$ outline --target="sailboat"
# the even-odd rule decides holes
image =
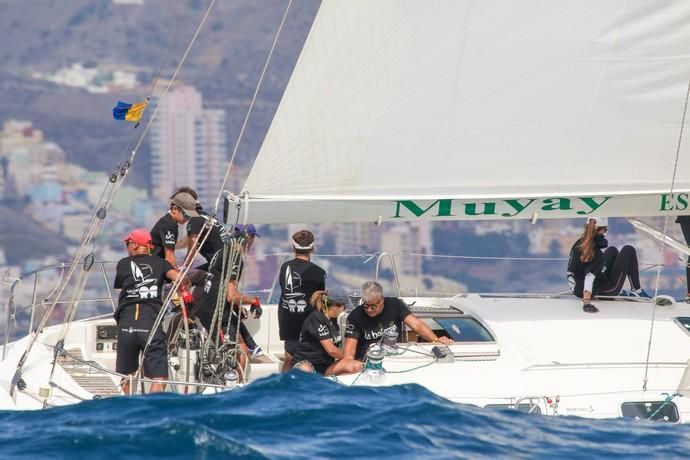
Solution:
[[[690,71],[690,5],[680,1],[507,1],[323,0],[275,116],[242,191],[228,194],[226,226],[239,222],[258,224],[367,222],[374,226],[383,222],[528,219],[538,226],[542,219],[598,216],[673,216],[687,213],[690,173],[684,129]],[[571,295],[486,295],[459,293],[455,296],[403,298],[430,327],[454,337],[456,343],[445,349],[419,342],[410,333],[374,358],[379,364],[361,374],[337,377],[343,385],[385,385],[417,383],[453,401],[487,407],[511,407],[533,413],[604,418],[621,416],[676,422],[690,422],[690,401],[687,397],[690,332],[690,305],[659,295],[650,300],[617,298],[602,303],[598,315],[583,314],[580,300]],[[57,352],[58,327],[40,331],[40,343],[26,359],[20,383],[14,368],[30,336],[3,347],[6,365],[0,366],[0,407],[27,408],[64,404],[109,394],[97,385],[113,386],[113,322],[107,317],[74,322]],[[267,361],[252,365],[252,379],[277,371],[282,345],[277,336],[277,308],[270,304],[260,322],[249,324],[259,344],[267,351]],[[189,383],[189,360],[182,353],[174,365],[173,379]]]
[[[587,216],[668,216],[687,213],[690,172],[684,121],[690,76],[689,5],[680,2],[570,1],[548,2],[458,1],[323,2],[279,107],[241,194],[228,197],[233,220],[260,223],[381,222],[510,219],[580,218]],[[688,360],[688,304],[656,298],[652,301],[621,299],[601,303],[601,314],[588,316],[574,296],[502,296],[464,294],[451,298],[406,298],[412,309],[434,329],[447,332],[457,342],[438,356],[430,344],[404,343],[382,360],[385,373],[370,380],[357,375],[338,378],[346,384],[386,385],[416,382],[451,400],[483,406],[514,407],[533,412],[598,417],[626,416],[688,422],[690,406],[680,382]]]

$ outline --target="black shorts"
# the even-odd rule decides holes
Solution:
[[[314,363],[308,360],[304,359],[299,355],[296,360],[293,356],[293,361],[292,366],[293,368],[298,364],[302,362],[308,362],[313,367],[315,372],[319,374],[324,375],[326,371],[333,363],[333,362],[326,363],[322,362]]]
[[[299,341],[297,340],[285,340],[284,343],[284,351],[292,356],[296,354],[299,343]]]
[[[131,374],[139,368],[139,358],[145,347],[153,322],[143,321],[123,321],[118,326],[116,367],[116,371],[121,374]],[[160,326],[154,335],[144,358],[144,376],[148,378],[168,378],[167,345],[164,332]]]
[[[312,363],[312,365],[317,373],[324,375],[329,366],[333,363],[332,362],[330,363]]]

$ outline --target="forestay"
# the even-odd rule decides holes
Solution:
[[[324,0],[280,105],[243,190],[242,216],[255,223],[478,219],[572,217],[584,215],[636,216],[686,213],[690,186],[690,162],[686,138],[681,144],[675,186],[672,181],[690,73],[690,1],[571,0],[567,1],[356,0],[352,1]]]

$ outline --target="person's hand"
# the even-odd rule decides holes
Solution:
[[[250,305],[250,312],[253,314],[254,318],[260,318],[262,314],[262,309],[259,297],[255,297],[253,302]]]
[[[218,230],[219,228],[219,235],[222,242],[227,245],[230,244],[231,240],[231,235],[227,232],[226,227],[222,224],[220,224]]]
[[[437,342],[442,344],[448,346],[454,343],[454,342],[451,338],[444,336],[438,338]]]
[[[182,300],[184,303],[184,305],[190,307],[193,303],[193,296],[191,292],[184,286],[180,285],[179,290],[179,295]]]
[[[187,290],[191,289],[192,285],[191,280],[186,276],[185,276],[181,278],[179,285],[179,287],[185,290]]]

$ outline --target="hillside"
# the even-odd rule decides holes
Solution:
[[[68,159],[91,169],[110,170],[124,150],[131,126],[113,122],[110,111],[117,99],[134,100],[145,97],[160,67],[164,78],[171,75],[208,3],[198,0],[186,1],[146,0],[143,5],[115,5],[109,0],[73,0],[69,2],[34,0],[0,0],[0,29],[6,32],[0,45],[0,57],[3,63],[0,79],[0,100],[4,101],[0,121],[10,118],[32,119],[40,130],[65,149]],[[204,95],[206,107],[226,109],[228,116],[228,140],[233,145],[286,3],[282,1],[271,0],[262,2],[238,1],[217,3],[186,64],[178,78],[199,88]],[[272,62],[239,158],[240,163],[248,163],[256,153],[286,84],[318,6],[317,0],[295,2]],[[92,66],[136,69],[145,85],[135,94],[93,94],[31,79],[32,72],[48,73],[76,62]],[[146,159],[132,173],[133,184],[146,185],[149,177]],[[142,157],[146,156],[147,145],[143,146]]]
[[[5,248],[6,257],[8,265],[20,265],[29,259],[40,258],[50,255],[60,257],[66,254],[67,241],[57,234],[53,233],[31,218],[11,207],[0,205],[0,247]]]

